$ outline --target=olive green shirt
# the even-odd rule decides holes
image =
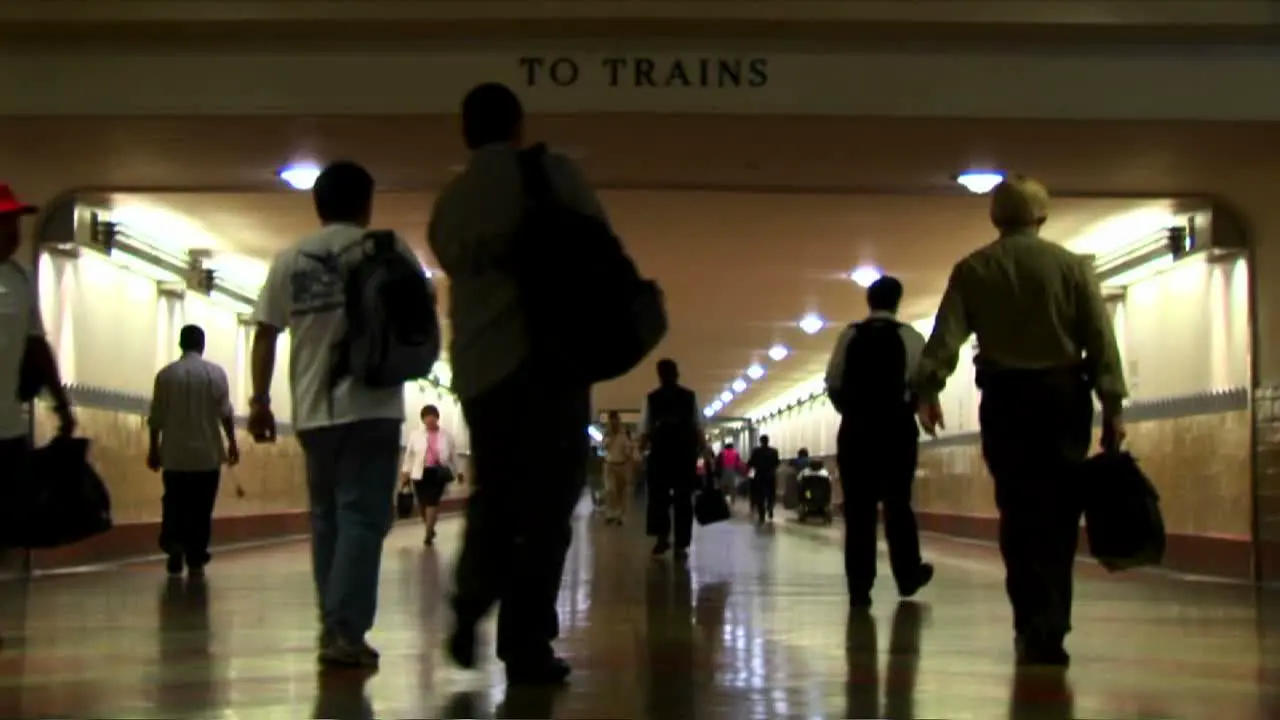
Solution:
[[[972,333],[976,335],[982,361],[993,367],[1013,369],[1046,369],[1070,367],[1087,359],[1096,377],[1096,391],[1107,413],[1118,414],[1128,393],[1113,326],[1090,260],[1028,232],[1006,235],[966,257],[954,267],[935,321],[935,326],[923,352],[915,378],[915,386],[924,399],[936,398],[957,366],[960,349]]]

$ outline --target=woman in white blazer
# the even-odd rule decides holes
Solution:
[[[456,476],[456,448],[453,437],[439,425],[440,416],[439,409],[433,405],[427,405],[420,412],[422,427],[413,433],[408,440],[401,470],[404,485],[412,484],[426,531],[424,544],[431,547],[436,536],[435,528],[438,516],[438,508],[446,487]]]

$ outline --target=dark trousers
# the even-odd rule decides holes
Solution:
[[[693,520],[693,492],[697,484],[697,452],[695,448],[673,450],[655,447],[650,453],[647,465],[647,533],[659,542],[669,542],[674,528],[674,546],[678,549],[686,549],[691,545]]]
[[[864,596],[870,592],[876,578],[878,517],[882,508],[892,573],[900,591],[910,590],[917,583],[922,563],[917,522],[912,505],[912,490],[918,459],[918,432],[911,417],[894,428],[877,427],[873,424],[844,420],[838,433],[837,456],[843,494],[843,513],[846,525],[845,540],[845,566],[849,592],[852,597]]]
[[[208,550],[211,539],[212,515],[218,492],[221,471],[216,469],[208,471],[173,471],[165,470],[162,474],[164,489],[162,500],[162,521],[159,543],[162,550],[170,556],[182,556],[190,567],[200,567],[208,563],[210,556]]]
[[[766,518],[772,518],[776,502],[777,480],[776,475],[762,475],[757,472],[756,476],[750,479],[751,503],[756,512],[759,521],[764,522]]]
[[[1060,643],[1070,629],[1074,561],[1083,506],[1075,477],[1090,445],[1093,408],[1089,388],[1078,373],[1064,372],[1006,372],[980,375],[979,384],[983,392],[980,410],[983,453],[995,484],[996,500],[1000,515],[1000,547],[1006,568],[1006,588],[1013,610],[1015,632],[1030,642]]]
[[[552,657],[551,643],[559,634],[556,606],[566,555],[572,539],[571,517],[585,485],[589,442],[585,430],[590,414],[589,388],[557,384],[524,367],[489,389],[463,401],[463,411],[469,427],[475,474],[473,490],[469,498],[463,549],[458,561],[454,607],[460,626],[474,625],[498,602],[497,656],[506,663],[542,662]]]

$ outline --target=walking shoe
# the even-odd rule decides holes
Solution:
[[[322,664],[329,666],[359,668],[377,668],[380,660],[380,654],[363,640],[355,642],[336,636],[333,641],[321,650],[319,654],[319,659]]]
[[[666,540],[660,540],[656,542],[651,554],[655,557],[659,557],[665,554],[670,548],[670,543]]]
[[[1068,667],[1070,663],[1070,657],[1063,646],[1061,641],[1051,641],[1036,639],[1029,636],[1018,636],[1015,641],[1015,651],[1017,664],[1021,666]]]
[[[911,585],[906,585],[899,588],[901,598],[911,598],[931,582],[934,576],[934,565],[927,563],[922,563],[915,580]]]
[[[869,593],[851,593],[850,598],[850,604],[851,610],[860,611],[864,611],[868,609],[872,606],[872,600]]]
[[[522,685],[526,686],[537,685],[560,685],[566,682],[571,672],[571,668],[562,658],[552,657],[546,660],[532,663],[507,663],[507,675],[508,685]]]
[[[449,637],[446,646],[446,653],[457,665],[465,669],[473,669],[477,663],[476,652],[477,646],[476,629],[473,623],[458,622]]]
[[[205,578],[205,567],[202,565],[188,565],[188,578],[195,580],[200,580]]]
[[[182,575],[184,568],[184,562],[183,557],[179,554],[173,554],[168,556],[166,567],[167,573],[172,576]]]

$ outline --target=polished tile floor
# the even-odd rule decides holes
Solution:
[[[699,531],[688,567],[650,559],[639,526],[603,527],[584,512],[579,520],[561,597],[562,649],[577,669],[568,690],[506,693],[500,666],[469,673],[449,666],[439,650],[448,615],[442,600],[461,524],[450,519],[435,550],[422,548],[417,527],[403,526],[391,536],[385,556],[380,617],[371,639],[385,653],[382,671],[370,678],[347,672],[317,673],[313,648],[316,632],[305,543],[225,553],[216,560],[204,585],[168,581],[157,563],[41,579],[5,588],[0,665],[0,717],[182,718],[371,718],[474,717],[714,719],[785,718],[1280,718],[1280,610],[1251,588],[1141,574],[1111,579],[1082,565],[1078,587],[1077,628],[1070,644],[1076,663],[1069,673],[1014,673],[1000,565],[991,547],[927,538],[925,550],[938,567],[938,579],[913,603],[898,603],[886,582],[869,617],[848,617],[837,532],[784,524],[761,531],[740,520]]]

